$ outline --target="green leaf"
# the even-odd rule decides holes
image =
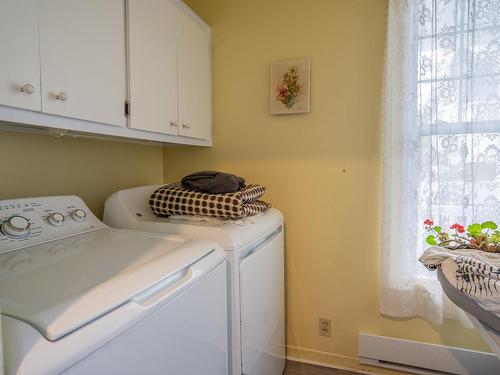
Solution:
[[[489,229],[493,230],[497,229],[497,224],[491,221],[486,221],[481,224],[481,227],[484,229]]]
[[[441,233],[442,229],[442,227],[438,226],[436,226],[433,228],[436,233]]]
[[[477,236],[481,234],[483,229],[481,225],[481,224],[476,223],[468,226],[467,229],[468,234],[472,236]]]
[[[435,239],[435,236],[433,235],[429,235],[426,239],[427,244],[435,246],[436,244],[437,246],[437,243]]]
[[[496,230],[491,235],[491,242],[495,243],[499,243],[500,241],[500,231]]]

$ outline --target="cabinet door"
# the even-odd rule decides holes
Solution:
[[[177,24],[176,20],[180,11],[170,0],[128,0],[129,76],[129,98],[131,105],[130,121],[129,126],[133,128],[161,133],[177,135],[178,131],[177,68]]]
[[[210,138],[211,126],[211,80],[210,33],[208,28],[192,16],[182,11],[178,21],[178,29],[179,35],[178,39],[179,69],[179,134],[185,136],[208,140]]]
[[[120,126],[126,125],[126,117],[124,111],[124,104],[126,97],[126,68],[125,7],[124,0],[39,0],[40,43],[42,88],[42,112]]]
[[[40,94],[40,70],[38,32],[37,0],[0,0],[0,44],[2,52],[0,59],[0,104],[21,108],[40,111],[41,107]]]

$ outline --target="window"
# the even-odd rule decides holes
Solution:
[[[441,289],[433,274],[426,270],[418,261],[419,254],[426,247],[423,221],[429,217],[444,228],[456,223],[467,224],[474,221],[493,220],[500,222],[500,0],[389,0],[384,96],[383,151],[383,191],[381,269],[382,280],[381,313],[398,317],[422,316],[438,324],[442,321],[445,311]]]
[[[445,227],[457,222],[464,224],[473,221],[500,220],[500,0],[424,0],[417,3],[418,56],[417,71],[417,112],[415,124],[420,130],[419,222],[428,217]],[[425,237],[422,231],[420,238]]]

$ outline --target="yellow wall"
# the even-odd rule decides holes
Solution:
[[[383,318],[378,312],[379,290],[380,168],[380,120],[386,5],[386,0],[187,0],[188,4],[212,26],[213,37],[214,91],[214,148],[175,147],[164,149],[164,176],[166,181],[172,181],[191,171],[207,168],[226,170],[245,176],[249,181],[268,186],[267,199],[284,212],[286,221],[287,287],[287,338],[290,355],[336,364],[356,365],[358,331],[485,350],[486,346],[474,332],[448,322],[443,327],[433,326],[422,320],[396,321]],[[310,114],[277,117],[269,115],[269,64],[274,61],[310,56],[312,67],[312,101]],[[319,316],[333,319],[332,338],[318,337],[318,320]]]
[[[0,159],[3,167],[0,182],[0,199],[25,196],[71,194],[80,195],[97,215],[101,216],[104,199],[112,192],[122,188],[173,180],[195,169],[211,168],[231,171],[268,187],[267,199],[284,212],[286,220],[287,282],[287,338],[290,355],[336,364],[356,366],[357,336],[358,331],[486,350],[486,346],[477,335],[449,321],[441,328],[420,320],[396,321],[383,318],[378,314],[379,274],[380,186],[380,112],[386,0],[188,0],[189,4],[212,26],[214,67],[214,147],[209,149],[190,147],[164,148],[162,172],[162,151],[159,147],[109,141],[75,139],[0,132]],[[274,61],[305,56],[312,58],[312,110],[311,114],[277,117],[268,115],[269,64]],[[332,338],[318,337],[318,316],[333,319]]]
[[[112,141],[64,138],[54,138],[49,136],[0,132],[0,157],[2,173],[0,179],[0,199],[36,196],[72,194],[81,196],[96,215],[101,216],[105,198],[114,191],[124,188],[140,185],[162,183],[162,148],[157,146],[149,146]]]

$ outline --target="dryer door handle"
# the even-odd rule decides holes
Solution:
[[[280,226],[280,227],[276,229],[262,240],[262,241],[259,242],[248,251],[241,260],[243,260],[247,258],[253,254],[261,248],[266,244],[270,242],[282,232],[282,226]]]

